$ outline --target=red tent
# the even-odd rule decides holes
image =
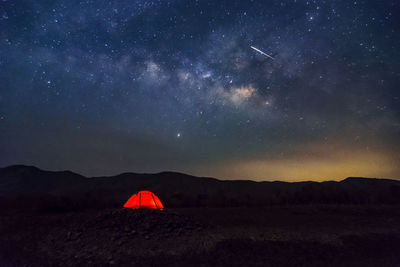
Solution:
[[[140,209],[162,209],[164,208],[161,202],[157,196],[153,193],[149,191],[139,191],[139,192],[130,197],[123,207],[127,208]]]

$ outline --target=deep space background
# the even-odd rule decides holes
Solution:
[[[1,0],[0,5],[0,165],[27,164],[54,170],[69,169],[85,175],[109,175],[124,172],[156,172],[170,170],[229,179],[280,180],[288,181],[341,179],[350,176],[400,178],[400,2],[395,0],[369,1],[328,0],[324,1],[223,1],[167,1],[127,0],[109,1],[99,0],[87,1]],[[249,47],[254,46],[273,57],[269,58]]]

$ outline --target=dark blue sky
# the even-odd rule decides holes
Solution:
[[[69,169],[88,175],[107,175],[125,171],[148,172],[175,170],[199,175],[266,180],[338,179],[353,176],[400,178],[400,90],[400,3],[396,1],[300,1],[65,1],[1,0],[0,5],[0,165],[31,164],[48,169]],[[274,58],[267,57],[250,48],[256,47]]]

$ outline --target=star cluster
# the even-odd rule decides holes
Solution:
[[[298,180],[303,179],[339,179],[348,176],[367,176],[400,178],[400,98],[400,4],[395,0],[373,1],[349,1],[345,0],[323,1],[167,1],[127,0],[65,1],[3,0],[0,4],[0,164],[32,164],[51,169],[70,169],[89,175],[115,174],[124,171],[150,172],[172,170],[230,178]],[[249,47],[254,46],[274,57],[269,58]]]

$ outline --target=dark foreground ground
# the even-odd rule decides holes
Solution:
[[[0,266],[160,266],[400,266],[400,206],[275,206],[262,208],[202,208],[168,209],[161,211],[141,211],[118,209],[99,211],[30,214],[16,213],[0,214]]]

